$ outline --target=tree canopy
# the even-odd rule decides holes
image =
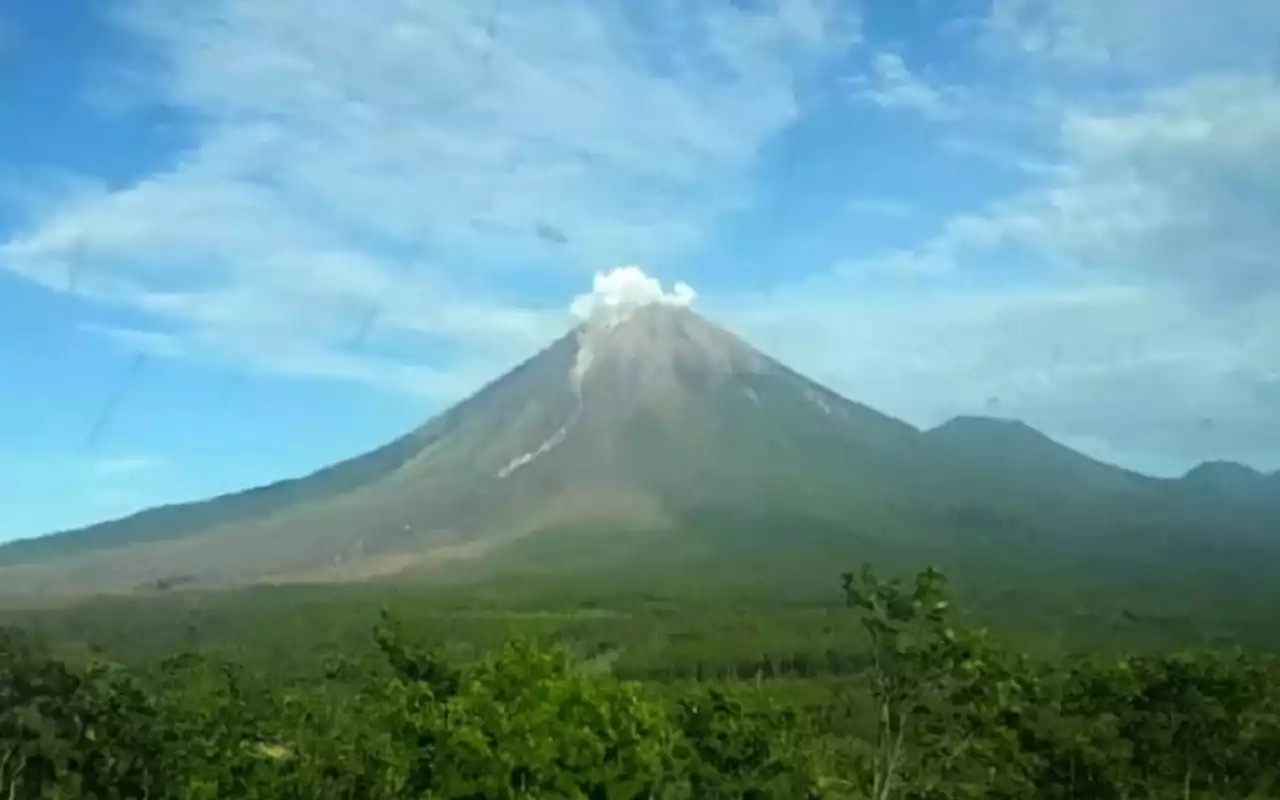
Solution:
[[[1085,656],[1051,661],[1012,651],[983,630],[961,624],[950,603],[944,575],[928,569],[906,584],[863,571],[843,576],[845,636],[863,657],[849,674],[830,679],[778,678],[820,685],[821,692],[804,701],[762,688],[764,673],[662,686],[623,679],[560,646],[514,637],[473,658],[461,659],[419,641],[389,612],[374,622],[370,655],[338,655],[325,661],[320,680],[296,680],[249,668],[210,653],[181,653],[152,665],[127,669],[96,657],[67,663],[22,629],[0,629],[0,800],[298,798],[482,798],[498,800],[529,798],[904,798],[1233,798],[1270,796],[1280,758],[1280,670],[1271,658],[1232,650]]]

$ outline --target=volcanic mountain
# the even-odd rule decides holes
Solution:
[[[490,558],[517,543],[526,555],[566,530],[593,542],[608,558],[609,543],[663,532],[729,549],[745,540],[783,548],[804,546],[803,530],[822,530],[851,541],[885,536],[922,546],[992,535],[1060,541],[1103,540],[1158,529],[1165,535],[1195,538],[1214,521],[1196,518],[1192,499],[1171,516],[1171,498],[1192,497],[1178,482],[1156,480],[1091,460],[1018,423],[968,417],[925,432],[840,396],[784,366],[685,307],[652,304],[612,308],[593,317],[458,405],[381,448],[298,479],[196,503],[158,508],[88,528],[9,544],[0,549],[0,583],[14,591],[94,591],[182,583],[228,585],[281,580],[356,580]],[[1250,504],[1232,524],[1252,540],[1275,528],[1277,518]]]

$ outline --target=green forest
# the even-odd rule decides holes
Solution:
[[[679,626],[669,623],[660,656],[628,660],[597,632],[612,629],[631,646],[652,635],[604,609],[580,609],[576,615],[529,614],[521,625],[484,626],[484,614],[453,614],[453,630],[423,625],[388,605],[365,618],[363,645],[305,647],[284,634],[292,610],[256,618],[267,631],[252,646],[230,646],[232,634],[188,609],[185,624],[145,646],[120,623],[153,624],[115,608],[116,640],[74,642],[70,622],[13,624],[0,631],[0,797],[4,800],[298,798],[914,798],[1272,798],[1280,760],[1280,663],[1266,654],[1237,648],[1053,650],[1015,647],[956,609],[944,574],[930,568],[907,580],[881,578],[866,568],[833,584],[831,606],[798,614],[813,621],[803,641],[786,639],[784,627],[757,629],[758,656],[715,659],[716,643],[703,637],[681,657]],[[297,612],[292,625],[322,641],[324,618]],[[102,618],[76,624],[108,628]]]

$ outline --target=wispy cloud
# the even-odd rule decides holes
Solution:
[[[1220,0],[1211,4],[1192,0],[1127,0],[1121,3],[1104,0],[993,0],[985,17],[986,43],[996,49],[1071,68],[1133,71],[1153,75],[1155,70],[1175,71],[1225,67],[1259,69],[1276,46],[1275,33],[1280,27],[1280,6],[1265,0]]]
[[[1056,179],[994,205],[984,217],[986,225],[1062,264],[1081,270],[1127,273],[1183,287],[1204,299],[1239,300],[1280,292],[1280,226],[1280,161],[1272,155],[1280,150],[1280,87],[1264,77],[1223,75],[1154,90],[1127,111],[1111,112],[1070,109],[1061,116],[1059,143],[1063,159]]]
[[[162,103],[183,113],[197,126],[197,145],[166,168],[124,187],[64,195],[30,227],[0,245],[1,262],[31,279],[64,291],[71,259],[81,261],[74,290],[99,302],[141,310],[167,331],[165,347],[197,356],[244,362],[261,369],[439,383],[436,372],[345,350],[373,306],[380,335],[468,343],[468,361],[495,362],[523,353],[565,320],[562,296],[518,302],[460,274],[538,270],[580,276],[628,257],[643,261],[688,251],[700,243],[706,226],[750,197],[749,172],[761,144],[799,115],[798,87],[818,67],[856,41],[857,21],[834,0],[777,0],[745,7],[666,1],[654,4],[408,2],[380,0],[372,8],[338,2],[227,0],[178,7],[157,0],[126,1],[120,22],[154,72],[126,71],[136,104]],[[133,337],[145,348],[161,340]]]
[[[872,54],[868,72],[847,79],[854,99],[884,108],[910,111],[932,120],[954,119],[963,113],[964,94],[960,89],[932,83],[915,74],[907,65],[901,55],[886,50]]]

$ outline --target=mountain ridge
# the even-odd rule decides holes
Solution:
[[[126,587],[182,576],[226,586],[331,573],[337,577],[403,571],[444,558],[481,557],[505,543],[559,528],[679,529],[713,517],[812,520],[812,524],[884,529],[944,544],[980,527],[1004,527],[1020,536],[1077,541],[1084,531],[1174,530],[1194,539],[1218,517],[1239,517],[1241,536],[1255,542],[1280,516],[1280,506],[1196,488],[1197,481],[1156,479],[1090,458],[1021,422],[966,415],[924,431],[844,396],[792,370],[686,308],[660,305],[616,308],[581,322],[548,346],[417,428],[373,450],[296,478],[204,500],[149,509],[114,521],[0,545],[0,579],[27,586]]]

